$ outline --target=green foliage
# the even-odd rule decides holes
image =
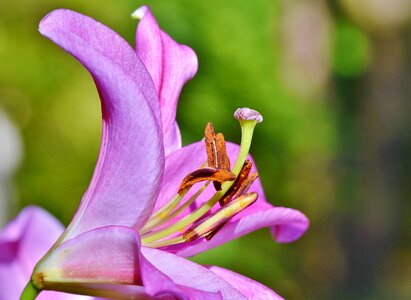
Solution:
[[[333,67],[336,73],[346,76],[357,76],[363,73],[369,65],[371,58],[371,47],[369,39],[366,34],[362,32],[359,28],[346,21],[339,21],[336,23],[335,34],[334,54]]]

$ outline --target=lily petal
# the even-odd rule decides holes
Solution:
[[[98,160],[92,180],[82,200],[79,208],[65,235],[65,241],[91,229],[109,225],[119,225],[141,227],[151,212],[162,176],[164,159],[161,128],[157,97],[153,83],[146,69],[132,48],[112,30],[91,18],[69,10],[60,9],[50,13],[41,21],[39,29],[41,33],[53,41],[75,57],[86,67],[92,76],[99,91],[103,114],[102,141]]]
[[[205,163],[207,159],[204,144],[203,142],[197,142],[184,147],[171,153],[167,157],[166,155],[164,174],[159,195],[158,195],[154,211],[163,206],[177,194],[180,185],[186,175],[198,169],[201,165]],[[193,192],[196,188],[193,188],[186,197],[187,199]]]
[[[233,286],[246,297],[251,300],[279,300],[284,299],[272,290],[256,281],[250,279],[246,277],[229,270],[220,267],[214,266],[210,266],[207,268]]]
[[[191,48],[177,43],[166,33],[160,29],[148,6],[142,6],[132,15],[141,19],[136,32],[136,50],[139,56],[144,63],[153,79],[159,96],[163,124],[164,142],[166,155],[181,147],[181,138],[175,118],[178,99],[184,84],[194,76],[198,67],[198,61],[195,53]]]
[[[174,283],[183,288],[184,294],[183,299],[246,299],[236,288],[229,284],[219,276],[208,270],[207,268],[170,253],[155,249],[143,247],[141,250],[144,257],[158,270],[171,279]],[[163,286],[164,282],[160,277],[156,277],[153,273],[147,272],[147,276],[150,276],[153,281],[153,287],[156,289],[162,289],[166,290],[167,288]],[[147,283],[145,282],[145,286],[147,287]],[[175,295],[178,296],[177,292]]]
[[[91,230],[59,245],[53,252],[37,265],[33,273],[35,278],[38,278],[40,284],[44,284],[44,288],[50,288],[48,284],[55,284],[60,282],[105,283],[114,283],[136,285],[140,285],[139,261],[140,241],[138,236],[132,228],[117,226],[108,226]]]
[[[19,298],[25,286],[30,279],[33,269],[38,260],[48,251],[63,231],[64,227],[51,215],[39,207],[29,206],[22,210],[19,215],[0,232],[0,300],[13,300]],[[88,297],[70,295],[62,293],[49,291],[40,293],[37,299],[42,300],[69,300],[92,299]]]
[[[231,296],[223,299],[242,299],[240,293],[230,285],[212,272],[201,266],[174,255],[150,248],[140,248],[140,242],[137,232],[132,228],[117,226],[109,226],[89,231],[61,244],[43,261],[36,267],[33,278],[38,279],[45,289],[54,289],[66,291],[75,291],[100,296],[113,296],[118,297],[147,295],[151,297],[172,296],[182,299],[222,299],[221,296]]]

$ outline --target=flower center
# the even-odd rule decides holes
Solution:
[[[232,170],[230,163],[223,134],[219,133],[215,134],[212,122],[208,123],[205,130],[205,143],[207,155],[207,162],[198,169],[186,176],[181,183],[177,194],[167,203],[153,214],[139,232],[142,238],[142,244],[149,247],[162,247],[190,241],[203,237],[209,240],[233,217],[254,203],[257,199],[257,193],[248,193],[249,188],[258,176],[257,172],[250,174],[252,163],[246,159],[249,151],[255,126],[262,121],[262,117],[258,112],[248,108],[241,108],[236,110],[234,117],[239,120],[242,132],[240,150]],[[162,226],[177,217],[196,200],[207,187],[212,182],[216,191],[212,197],[198,208],[179,220],[166,227]],[[193,185],[200,182],[205,182],[201,188],[187,200],[183,201],[187,193]],[[221,207],[213,212],[209,211],[219,202]]]

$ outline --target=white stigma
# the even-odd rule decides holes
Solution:
[[[234,118],[238,120],[253,120],[257,122],[257,123],[261,123],[263,120],[263,118],[261,114],[255,110],[248,108],[239,108],[235,111],[234,116]]]

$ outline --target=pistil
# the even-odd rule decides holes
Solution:
[[[242,135],[241,140],[241,144],[240,151],[232,171],[237,177],[249,152],[252,140],[253,132],[255,127],[257,123],[261,123],[263,121],[263,117],[257,111],[247,108],[240,108],[235,111],[234,116],[240,123]]]

